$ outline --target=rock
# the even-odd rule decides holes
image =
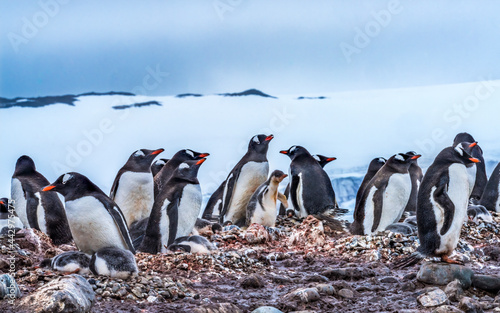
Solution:
[[[418,296],[417,299],[418,302],[425,307],[432,307],[441,305],[446,304],[447,300],[448,300],[446,295],[445,292],[438,288],[436,288],[429,291]]]
[[[337,294],[342,297],[345,298],[353,298],[354,296],[354,294],[352,290],[345,288],[340,290],[339,290]]]
[[[439,307],[438,307],[431,312],[433,313],[463,313],[461,310],[454,306],[448,305],[443,305]]]
[[[454,280],[447,285],[445,289],[445,292],[449,300],[453,302],[457,302],[459,301],[461,296],[463,295],[464,291],[461,284],[458,280]]]
[[[82,276],[75,274],[58,277],[47,284],[41,287],[32,294],[24,298],[21,302],[22,307],[33,312],[90,312],[95,300],[95,295],[91,285]]]
[[[473,273],[471,269],[460,265],[455,264],[439,263],[432,263],[428,262],[423,264],[417,274],[417,280],[428,284],[441,285],[446,285],[455,279],[459,280],[462,285],[465,289],[469,288],[471,284]]]
[[[283,313],[283,312],[273,307],[267,306],[262,306],[264,307],[260,307],[252,311],[251,313]]]
[[[467,313],[482,313],[483,309],[479,302],[477,300],[467,297],[463,297],[460,302],[459,305],[459,309]]]
[[[246,231],[243,237],[250,243],[253,244],[265,243],[266,242],[271,241],[271,237],[268,231],[262,225],[255,223],[249,226]]]
[[[320,299],[319,291],[315,288],[302,288],[304,289],[300,289],[290,292],[289,294],[285,295],[285,298],[294,298],[298,299],[302,302],[306,303],[315,301]]]
[[[384,277],[380,279],[380,283],[384,283],[391,284],[397,283],[400,281],[395,277],[391,276],[388,276]]]
[[[472,278],[472,286],[476,288],[484,290],[495,294],[499,292],[500,290],[500,277],[491,276],[485,275],[474,275]]]
[[[196,313],[243,313],[243,311],[233,304],[231,303],[215,303],[211,304],[208,304],[201,307],[196,308],[191,312]]]
[[[21,297],[21,293],[19,288],[15,280],[11,275],[7,274],[4,274],[0,276],[0,301],[1,299],[5,299],[14,300],[15,298],[19,298]]]
[[[347,279],[356,280],[368,277],[372,277],[375,276],[375,272],[370,269],[359,267],[348,267],[344,268],[337,268],[327,269],[320,274],[327,277],[331,280],[343,280]]]
[[[263,279],[260,275],[254,274],[252,274],[245,277],[240,280],[240,285],[244,288],[260,288],[264,286],[265,284],[264,280]]]
[[[291,278],[284,276],[275,275],[271,275],[270,277],[272,281],[278,284],[289,284],[293,283],[293,280]]]
[[[333,286],[328,284],[320,284],[316,285],[316,288],[320,294],[322,294],[333,295],[335,292],[335,290]]]
[[[492,261],[500,261],[500,247],[492,246],[486,246],[483,250],[483,251],[485,255],[490,257]]]

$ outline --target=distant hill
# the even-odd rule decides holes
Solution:
[[[189,93],[185,93],[183,94],[176,95],[177,98],[194,97],[200,97],[204,96],[201,94]]]
[[[310,100],[319,99],[319,100],[328,99],[327,97],[323,96],[311,97],[305,96],[301,96],[296,99],[300,100],[304,100],[306,99]]]
[[[162,106],[158,101],[150,101],[146,102],[136,103],[128,105],[122,105],[114,106],[111,108],[119,110],[124,109],[135,107],[140,107],[153,105]]]
[[[276,98],[274,99],[278,98],[267,94],[266,94],[259,90],[255,89],[249,89],[247,90],[242,92],[236,93],[225,93],[219,94],[217,95],[234,97],[237,96],[247,96],[251,95],[265,97],[272,98]]]

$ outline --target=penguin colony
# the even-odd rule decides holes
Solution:
[[[77,172],[64,173],[51,184],[36,168],[33,159],[24,155],[17,160],[11,184],[11,202],[6,198],[0,199],[0,220],[15,219],[14,227],[3,222],[2,228],[35,228],[47,234],[56,245],[74,242],[79,251],[71,251],[43,261],[41,265],[69,273],[91,273],[126,279],[138,272],[134,254],[139,251],[153,254],[180,251],[191,253],[209,253],[217,248],[200,234],[208,230],[215,232],[221,230],[221,226],[244,227],[257,223],[269,228],[274,227],[277,215],[305,217],[314,214],[329,214],[335,216],[338,207],[331,181],[323,167],[337,158],[311,154],[302,145],[279,151],[291,159],[288,175],[276,168],[269,176],[268,149],[274,135],[259,134],[251,138],[246,153],[212,195],[202,212],[202,194],[197,172],[210,154],[187,149],[180,150],[169,159],[154,159],[165,149],[141,149],[133,152],[117,174],[109,195],[104,192],[87,177]],[[440,257],[443,262],[456,263],[449,257],[457,245],[462,225],[466,218],[492,220],[489,211],[500,212],[500,164],[496,167],[488,181],[486,174],[482,150],[470,134],[459,133],[452,144],[442,150],[424,175],[417,162],[420,155],[412,151],[396,154],[387,159],[378,157],[371,161],[356,196],[356,204],[350,231],[357,235],[369,235],[386,230],[408,234],[418,231],[420,246],[414,255],[398,261],[394,266],[400,267],[414,264],[424,257]],[[287,176],[289,180],[283,195],[279,190],[280,184]]]

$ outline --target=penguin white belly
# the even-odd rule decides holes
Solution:
[[[364,218],[363,223],[364,235],[368,235],[372,234],[372,228],[374,221],[374,215],[375,205],[373,199],[374,194],[378,190],[377,187],[373,186],[370,190],[365,203],[364,212]]]
[[[303,184],[302,173],[299,173],[299,182],[297,188],[296,195],[297,193],[297,203],[299,207],[298,210],[298,216],[304,218],[308,216],[308,213],[304,205],[303,196]]]
[[[477,168],[476,164],[472,164],[471,166],[466,168],[467,169],[469,185],[469,198],[473,190],[475,184]]]
[[[209,254],[210,252],[207,247],[201,244],[189,241],[185,241],[187,242],[182,242],[179,244],[186,245],[187,245],[191,247],[191,253],[204,254]]]
[[[159,227],[161,242],[161,252],[164,253],[167,251],[168,242],[169,238],[169,231],[170,227],[169,225],[170,221],[167,212],[167,208],[170,203],[166,198],[161,208],[160,221]]]
[[[243,218],[244,220],[246,213],[246,208],[252,195],[259,186],[266,181],[269,169],[268,162],[247,162],[241,169],[241,171],[237,181],[235,182],[235,186],[233,191],[233,195],[226,214],[224,221],[231,221],[234,223]]]
[[[411,191],[411,179],[409,174],[403,174],[397,173],[390,176],[383,198],[383,202],[380,222],[375,232],[383,231],[391,224],[397,222],[401,217],[410,197]]]
[[[497,187],[498,188],[497,197],[495,205],[495,210],[496,212],[500,212],[500,182]]]
[[[43,206],[42,205],[41,196],[40,192],[35,193],[35,195],[39,200],[36,212],[37,216],[38,225],[40,229],[43,233],[47,234],[47,227],[45,217],[45,210]]]
[[[11,182],[11,197],[14,202],[13,204],[16,212],[19,218],[26,228],[30,227],[27,216],[26,207],[27,204],[21,182],[17,178],[13,178]]]
[[[114,220],[101,202],[92,196],[87,196],[78,199],[66,202],[66,213],[71,232],[76,245],[83,253],[91,254],[102,248],[109,247],[116,247],[124,249],[128,249]]]
[[[275,227],[276,216],[277,214],[276,199],[272,200],[272,195],[270,195],[271,191],[269,189],[266,195],[258,195],[260,197],[262,196],[262,203],[264,207],[261,206],[260,202],[257,202],[255,210],[251,219],[249,223],[257,223],[264,226],[271,227]]]
[[[148,217],[150,215],[154,200],[154,185],[151,173],[137,172],[125,172],[120,177],[114,201],[115,201],[122,211],[126,219],[128,226],[129,226],[136,221]]]
[[[189,184],[184,187],[180,201],[178,213],[178,222],[177,227],[176,238],[189,235],[193,229],[199,214],[200,215],[202,198],[201,189],[199,184],[193,185],[194,184]]]
[[[455,206],[455,210],[450,228],[444,235],[441,235],[441,231],[444,221],[444,209],[435,202],[432,196],[436,188],[434,186],[431,193],[431,202],[434,208],[434,212],[436,216],[437,228],[437,233],[441,238],[440,247],[436,250],[436,254],[445,253],[451,253],[457,245],[459,239],[462,226],[467,216],[467,210],[469,195],[470,182],[468,172],[464,165],[460,164],[452,164],[449,168],[449,183],[447,193],[449,197]]]

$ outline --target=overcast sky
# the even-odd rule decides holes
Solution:
[[[442,84],[500,78],[500,18],[500,1],[289,1],[212,0],[194,1],[69,1],[43,0],[39,1],[0,1],[0,97],[55,95],[96,91],[142,91],[149,95],[166,95],[190,92],[208,94],[257,88],[271,94],[319,94],[323,92]]]

